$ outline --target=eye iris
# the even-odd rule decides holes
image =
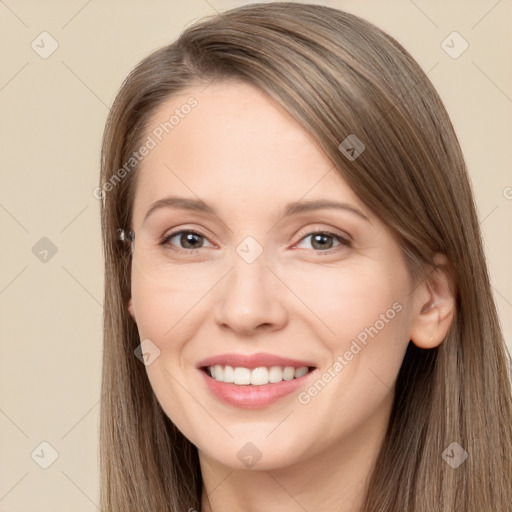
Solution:
[[[324,249],[328,249],[332,247],[332,238],[330,235],[322,234],[314,234],[312,240],[312,246],[315,248]],[[320,244],[319,247],[315,247],[316,242]]]
[[[194,249],[195,248],[199,245],[200,247],[203,237],[197,234],[188,232],[190,233],[183,233],[180,238],[180,243],[181,243],[183,247]],[[199,240],[199,244],[194,245],[193,244],[194,242],[198,242]],[[192,243],[191,247],[189,244],[191,244]]]

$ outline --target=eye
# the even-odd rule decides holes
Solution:
[[[320,251],[327,251],[334,247],[333,246],[333,238],[339,242],[338,246],[334,246],[335,247],[344,246],[351,247],[351,242],[347,239],[338,234],[327,231],[316,231],[311,233],[310,233],[301,239],[302,242],[311,236],[311,245],[314,249],[318,249]]]
[[[178,251],[189,252],[203,247],[202,244],[207,240],[205,236],[199,232],[192,230],[179,230],[166,235],[160,243],[162,246],[170,246],[171,249]],[[171,241],[176,238],[179,246],[177,248]]]
[[[191,253],[198,249],[203,248],[207,238],[201,233],[197,231],[188,229],[184,229],[172,232],[164,237],[160,243],[160,245],[167,247],[175,251]],[[325,231],[317,231],[309,233],[301,239],[301,244],[305,240],[311,237],[311,246],[318,252],[329,252],[334,247],[335,252],[337,247],[343,246],[346,247],[351,247],[351,242],[347,239],[338,234],[323,230]],[[338,245],[334,245],[334,240],[338,241]],[[173,239],[177,240],[173,244]],[[214,246],[208,242],[212,248]]]

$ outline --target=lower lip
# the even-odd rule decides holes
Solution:
[[[218,381],[211,377],[203,370],[199,369],[208,388],[217,398],[231,405],[238,407],[251,409],[264,407],[273,403],[285,396],[289,395],[304,385],[307,380],[318,370],[316,368],[303,376],[289,381],[284,380],[278,383],[271,383],[263,385],[238,385],[231,383],[226,383]]]

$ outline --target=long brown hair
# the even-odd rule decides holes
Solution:
[[[133,353],[140,342],[136,325],[126,309],[130,291],[130,252],[115,238],[118,227],[130,228],[137,166],[125,167],[147,136],[148,120],[163,101],[193,85],[226,80],[241,80],[259,87],[289,112],[312,136],[359,198],[396,233],[412,270],[431,265],[434,252],[443,252],[451,263],[457,313],[447,336],[437,348],[423,351],[410,342],[397,381],[395,399],[388,430],[369,482],[363,511],[415,512],[452,511],[512,511],[512,397],[510,379],[510,357],[501,331],[490,284],[472,192],[459,143],[444,106],[426,74],[398,42],[362,18],[326,6],[277,2],[247,5],[202,20],[187,28],[177,41],[149,55],[128,75],[114,102],[105,129],[102,151],[100,191],[105,267],[103,389],[100,430],[101,506],[105,512],[159,512],[201,510],[202,481],[197,450],[171,422],[155,398],[143,366]],[[454,470],[441,456],[454,441],[469,453],[466,461]],[[338,147],[351,134],[365,144],[364,153],[351,161]]]

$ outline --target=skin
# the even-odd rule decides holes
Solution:
[[[275,511],[332,510],[356,512],[360,508],[365,482],[378,453],[390,415],[396,379],[409,339],[422,348],[432,348],[442,342],[452,321],[454,304],[443,255],[435,256],[440,268],[417,285],[408,273],[402,252],[393,233],[361,202],[305,130],[259,89],[246,84],[226,82],[193,88],[162,103],[151,120],[147,135],[193,94],[199,104],[142,160],[134,202],[133,221],[135,236],[132,271],[132,296],[127,307],[137,324],[141,340],[148,339],[160,350],[159,356],[146,367],[149,381],[165,413],[198,449],[204,484],[202,511]],[[307,405],[299,403],[296,392],[260,409],[242,409],[221,402],[207,390],[195,364],[216,354],[264,352],[314,361],[320,375],[350,348],[352,341],[398,302],[402,308]],[[152,203],[169,195],[203,200],[214,206],[217,215],[163,208],[144,218]],[[286,203],[299,200],[331,199],[349,204],[365,215],[367,220],[347,210],[322,209],[281,218]],[[183,227],[202,232],[192,256],[159,246],[162,236]],[[252,264],[237,255],[236,247],[250,234],[264,251]],[[261,453],[261,459],[249,469],[236,455],[250,441]],[[336,238],[328,238],[324,249],[309,234],[326,229],[350,240],[351,246],[342,245]],[[185,240],[176,236],[167,244],[190,252]]]

